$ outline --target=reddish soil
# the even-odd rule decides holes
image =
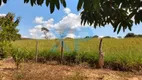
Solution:
[[[96,69],[86,68],[79,66],[71,66],[55,64],[50,64],[32,63],[22,63],[20,67],[21,68],[17,70],[13,60],[11,59],[13,58],[8,58],[10,59],[1,60],[0,63],[0,80],[142,80],[142,75],[137,75],[133,73],[129,72],[125,72],[115,71],[107,69]]]

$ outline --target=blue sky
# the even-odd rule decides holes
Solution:
[[[46,27],[50,29],[52,29],[48,35],[49,36],[53,38],[57,37],[58,36],[54,33],[60,34],[58,33],[66,34],[66,36],[75,38],[84,37],[88,35],[89,36],[95,35],[104,36],[114,36],[112,37],[121,36],[125,36],[128,32],[132,32],[138,34],[142,34],[142,24],[138,25],[134,25],[132,31],[126,30],[126,32],[121,32],[118,34],[113,32],[113,30],[112,26],[108,25],[104,27],[100,28],[99,27],[95,29],[94,28],[87,25],[83,26],[80,25],[79,13],[76,8],[78,0],[66,0],[67,2],[67,7],[65,10],[62,6],[60,10],[54,10],[56,11],[52,14],[50,14],[49,9],[44,4],[41,6],[37,6],[31,7],[30,4],[24,4],[23,0],[8,0],[8,3],[0,7],[0,14],[6,14],[9,12],[15,13],[16,17],[19,16],[21,17],[21,21],[18,27],[18,28],[20,31],[19,33],[24,37],[40,38],[44,37],[43,32],[40,31],[41,26],[42,27]],[[69,29],[69,31],[66,31],[66,29]]]

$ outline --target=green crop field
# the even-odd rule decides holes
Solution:
[[[130,70],[135,69],[139,70],[141,68],[142,64],[142,38],[134,38],[118,39],[106,38],[104,39],[103,40],[103,52],[105,52],[104,60],[105,62],[105,67],[108,68],[123,70]],[[71,39],[65,39],[64,42],[64,58],[66,62],[67,63],[80,63],[87,62],[89,65],[94,67],[97,61],[99,52],[98,51],[99,39],[95,38],[91,38],[93,39],[75,39],[77,40]],[[53,60],[58,61],[60,57],[60,45],[58,40],[38,40],[38,58],[40,59],[44,59],[44,61]],[[16,48],[21,48],[19,49],[23,51],[23,53],[27,55],[26,59],[33,59],[35,58],[36,48],[36,40],[19,40],[14,42],[13,43],[13,47]]]

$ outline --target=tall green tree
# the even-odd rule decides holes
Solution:
[[[18,33],[19,31],[17,28],[18,25],[20,21],[20,17],[18,17],[15,21],[14,19],[15,15],[11,13],[9,13],[5,16],[1,16],[0,19],[0,54],[1,56],[0,57],[5,57],[8,52],[9,54],[9,51],[11,47],[11,41],[14,41],[20,38],[22,36]]]

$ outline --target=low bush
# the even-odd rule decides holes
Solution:
[[[21,62],[25,60],[27,56],[26,55],[25,51],[19,48],[15,49],[13,49],[11,55],[15,62],[15,64],[17,68],[18,69]]]

